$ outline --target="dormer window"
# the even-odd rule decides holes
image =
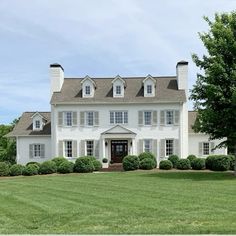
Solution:
[[[113,97],[124,97],[124,91],[126,83],[119,75],[118,76],[117,75],[113,81],[112,80],[113,88]]]
[[[155,92],[156,80],[150,75],[148,75],[143,81],[144,93],[144,97],[153,97],[155,96]]]
[[[35,123],[35,129],[40,129],[41,126],[40,121],[41,120],[36,120]]]
[[[38,131],[44,130],[43,129],[43,128],[46,122],[47,121],[45,117],[40,114],[39,112],[36,112],[31,116],[32,120],[33,130]]]
[[[85,86],[85,93],[86,95],[90,95],[91,91],[91,90],[90,86]]]
[[[152,85],[148,84],[150,85],[147,85],[147,94],[152,94]]]

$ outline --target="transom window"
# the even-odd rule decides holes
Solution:
[[[174,140],[166,140],[166,156],[168,156],[173,155],[174,151]]]
[[[36,129],[40,129],[40,120],[36,120],[35,123],[35,127]]]
[[[144,111],[144,125],[151,125],[152,121],[151,123],[152,113],[151,111]]]
[[[128,122],[128,112],[126,111],[113,111],[111,112],[110,113],[110,124],[127,124]]]
[[[209,155],[210,153],[210,147],[209,142],[204,142],[203,145],[203,155]]]
[[[94,112],[86,112],[86,124],[89,126],[93,126],[94,124]]]
[[[144,140],[144,152],[151,152],[152,147],[151,146],[151,140]]]
[[[147,85],[147,94],[152,94],[152,85]]]
[[[88,140],[90,141],[86,141],[86,146],[87,156],[93,156],[94,154],[94,141],[92,140]]]
[[[34,157],[41,157],[41,145],[39,144],[34,144],[33,148],[35,149],[33,151]]]
[[[89,85],[85,86],[85,93],[86,95],[90,95],[91,91],[91,89]]]
[[[65,157],[72,157],[72,141],[65,141],[64,146],[65,144]]]
[[[166,111],[166,124],[168,125],[170,125],[174,124],[174,112],[172,111]]]
[[[72,112],[65,112],[64,115],[64,124],[67,126],[72,126]]]
[[[121,87],[122,86],[118,85],[116,87],[116,95],[121,95]]]

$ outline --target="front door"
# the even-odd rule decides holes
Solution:
[[[111,143],[111,160],[115,163],[121,163],[123,159],[128,153],[128,141],[126,140],[112,140]]]

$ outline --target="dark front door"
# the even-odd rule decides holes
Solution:
[[[121,163],[123,159],[128,153],[128,141],[126,140],[112,140],[111,143],[111,160],[115,163]]]

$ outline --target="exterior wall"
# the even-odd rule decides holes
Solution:
[[[26,164],[31,161],[40,162],[38,163],[43,162],[52,158],[51,153],[51,137],[47,136],[39,137],[34,136],[30,136],[28,137],[17,137],[17,163],[20,164]],[[29,146],[30,144],[34,144],[36,143],[45,144],[45,157],[43,158],[30,158],[29,153]]]
[[[209,136],[204,134],[196,134],[193,133],[189,134],[189,149],[188,151],[189,155],[191,154],[195,155],[199,157],[207,157],[205,156],[200,155],[199,150],[199,143],[202,142],[209,142],[209,141]],[[213,154],[222,154],[227,155],[227,148],[221,148],[213,151]],[[215,146],[219,144],[225,140],[212,140],[211,142],[213,142]]]
[[[180,117],[180,136],[180,157],[183,158],[187,158],[188,154],[188,144],[189,140],[188,129],[188,108],[187,101],[186,104],[185,102],[181,108]]]
[[[100,158],[105,157],[108,153],[108,159],[110,153],[109,146],[110,148],[109,142],[106,148],[104,145],[105,140],[101,136],[102,133],[115,126],[114,124],[110,125],[110,116],[109,111],[128,111],[128,124],[120,125],[128,129],[137,134],[134,138],[124,138],[129,141],[129,147],[128,148],[132,154],[138,154],[139,147],[138,142],[139,139],[157,139],[157,159],[159,159],[160,153],[160,139],[180,139],[180,135],[183,129],[181,126],[181,120],[180,125],[174,126],[160,126],[160,111],[168,109],[172,110],[180,110],[182,105],[178,103],[174,104],[162,103],[164,104],[143,104],[121,105],[115,104],[107,105],[109,104],[101,105],[83,105],[62,105],[52,106],[52,156],[58,156],[59,151],[58,146],[59,140],[77,140],[77,152],[79,157],[80,151],[80,140],[100,140]],[[58,115],[59,111],[78,111],[78,116],[77,120],[79,121],[79,111],[99,111],[99,127],[82,127],[78,124],[77,126],[67,127],[58,127],[57,123]],[[158,110],[158,122],[157,126],[138,126],[138,111],[142,110]],[[122,140],[122,136],[118,138]],[[179,155],[182,156],[182,151]],[[132,147],[130,144],[132,140]]]

